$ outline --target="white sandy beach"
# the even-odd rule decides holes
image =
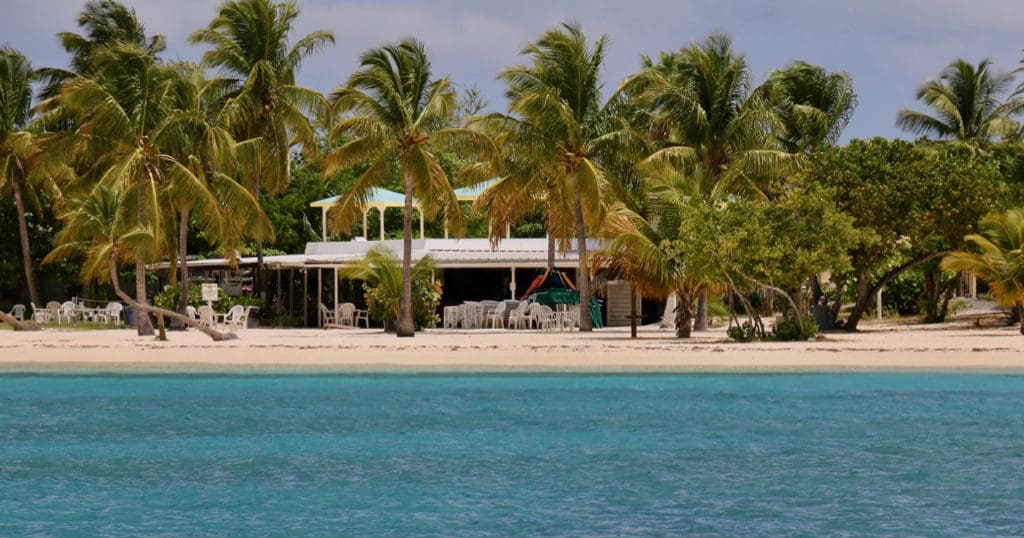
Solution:
[[[728,342],[722,327],[688,340],[675,339],[669,330],[643,326],[638,340],[630,340],[628,328],[601,329],[592,334],[501,330],[431,330],[403,340],[377,330],[254,329],[241,332],[238,340],[218,343],[195,331],[169,333],[170,341],[160,342],[151,337],[137,337],[132,330],[79,331],[53,329],[40,332],[0,331],[0,370],[11,371],[98,369],[136,370],[159,369],[207,369],[212,370],[304,368],[352,370],[399,369],[403,370],[730,371],[915,370],[1024,371],[1024,340],[1015,327],[989,326],[979,329],[965,321],[929,326],[882,323],[866,324],[862,333],[829,333],[819,340],[797,343],[766,342],[743,344]]]

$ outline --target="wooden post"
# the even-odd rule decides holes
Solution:
[[[637,323],[636,292],[634,282],[629,282],[630,288],[630,314],[631,334],[631,338],[636,339],[637,337]]]

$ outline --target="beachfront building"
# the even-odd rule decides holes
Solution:
[[[272,305],[273,312],[261,314],[264,319],[286,313],[305,327],[321,325],[319,303],[331,308],[346,301],[362,305],[364,301],[361,283],[343,279],[343,268],[362,260],[370,249],[382,247],[400,255],[403,247],[401,239],[379,240],[387,236],[384,215],[386,210],[405,206],[403,194],[375,187],[367,198],[362,217],[362,235],[347,241],[330,241],[328,232],[329,212],[339,197],[332,197],[312,202],[309,207],[321,210],[321,241],[307,243],[304,253],[263,257],[271,288],[268,304]],[[413,240],[412,257],[414,264],[428,254],[436,264],[435,277],[442,282],[441,306],[456,305],[468,300],[499,300],[520,298],[538,276],[544,275],[548,265],[548,238],[513,238],[509,228],[498,242],[483,238],[450,238],[446,230],[441,238],[426,238],[424,219],[417,213],[415,222],[419,229],[419,238]],[[189,267],[196,281],[217,282],[229,295],[239,295],[249,290],[257,261],[256,257],[242,257],[233,264],[227,259],[190,260]],[[612,281],[601,287],[605,294],[603,317],[607,325],[629,325],[630,286],[627,282]],[[579,257],[574,240],[566,244],[567,249],[555,248],[554,267],[575,281]],[[471,188],[455,190],[458,200],[472,203],[493,181]],[[658,318],[662,314],[660,305],[644,302],[639,310],[649,318]],[[601,245],[595,240],[588,240],[588,251],[596,250]],[[374,240],[369,239],[371,230],[377,232]]]

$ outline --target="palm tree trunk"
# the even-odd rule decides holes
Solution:
[[[692,299],[692,295],[683,292],[683,290],[677,290],[677,303],[675,312],[676,338],[691,338]]]
[[[412,298],[412,271],[411,267],[412,241],[413,182],[413,178],[407,170],[405,174],[405,194],[403,218],[403,245],[402,268],[402,290],[400,300],[399,318],[396,324],[396,333],[398,337],[413,337],[415,332]]]
[[[259,298],[261,306],[264,306],[266,295],[266,273],[264,265],[264,255],[262,239],[256,239],[256,254],[257,258],[256,271],[256,293]],[[259,203],[259,194],[261,190],[262,178],[258,175],[254,182],[253,196]]]
[[[16,173],[12,183],[12,187],[14,194],[19,230],[19,234],[22,253],[22,258],[26,284],[32,304],[37,305],[43,305],[40,301],[35,283],[34,272],[32,264],[31,254],[24,203],[22,196],[21,183],[21,179]]]
[[[587,257],[585,228],[580,194],[578,189],[574,189],[574,198],[577,246],[579,259],[577,281],[580,297],[579,331],[588,332],[593,330],[593,321],[590,314],[590,291],[589,270]]]
[[[11,315],[7,313],[0,311],[0,320],[12,326],[15,331],[38,331],[42,329],[36,325],[24,322],[18,320]]]
[[[141,252],[135,254],[135,274],[136,296],[133,306],[138,305],[146,305],[145,261]],[[145,308],[141,309],[136,307],[136,320],[137,334],[140,336],[150,336],[156,333]],[[116,280],[114,282],[115,291],[120,288]]]
[[[185,324],[198,330],[209,336],[215,341],[232,340],[238,337],[233,333],[223,333],[219,332],[176,312],[146,305],[145,303],[136,301],[132,297],[122,290],[119,284],[117,272],[117,257],[115,252],[109,257],[109,270],[114,291],[117,296],[137,312],[137,318],[145,317],[148,323],[148,314],[152,313],[179,319]],[[153,334],[151,326],[149,335]]]
[[[181,212],[179,227],[179,234],[178,243],[179,251],[178,256],[179,264],[180,294],[178,305],[178,312],[182,314],[186,314],[188,305],[189,277],[188,267],[186,258],[187,254],[187,235],[190,210],[184,208]],[[172,318],[171,325],[171,329],[183,329],[185,325],[176,318]]]
[[[708,330],[708,291],[704,290],[698,297],[697,300],[696,317],[694,321],[694,331],[704,331]]]
[[[556,240],[554,235],[550,229],[547,238],[547,266],[549,270],[554,270],[555,264],[555,254]]]
[[[1019,330],[1020,334],[1024,335],[1024,303],[1018,302],[1017,305],[1019,313],[1020,311],[1019,320],[1020,318],[1019,325]]]

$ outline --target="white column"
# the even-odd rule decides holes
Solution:
[[[380,229],[380,241],[383,241],[385,238],[385,230],[384,211],[384,207],[378,207],[379,214],[380,220],[379,218],[380,225],[379,223]]]
[[[326,242],[328,240],[327,233],[327,219],[328,207],[322,207],[322,241]]]
[[[322,268],[317,268],[317,306],[316,304],[317,312],[317,326],[321,327],[323,324],[322,312],[319,306],[322,302]]]
[[[338,307],[339,301],[338,278],[338,267],[334,267],[334,303],[333,307],[336,312]]]
[[[510,224],[506,224],[506,239],[510,239],[511,237],[511,231]]]
[[[511,295],[511,299],[514,300],[516,299],[516,269],[513,265],[511,268],[511,278],[509,287]]]
[[[422,209],[418,210],[419,214],[419,222],[420,240],[424,239],[424,221]]]
[[[878,320],[882,320],[882,310],[883,306],[882,297],[882,291],[880,288],[876,296],[876,308],[877,312],[876,317]]]
[[[367,223],[367,219],[368,209],[363,211],[362,220],[362,224],[363,240],[368,239]]]

